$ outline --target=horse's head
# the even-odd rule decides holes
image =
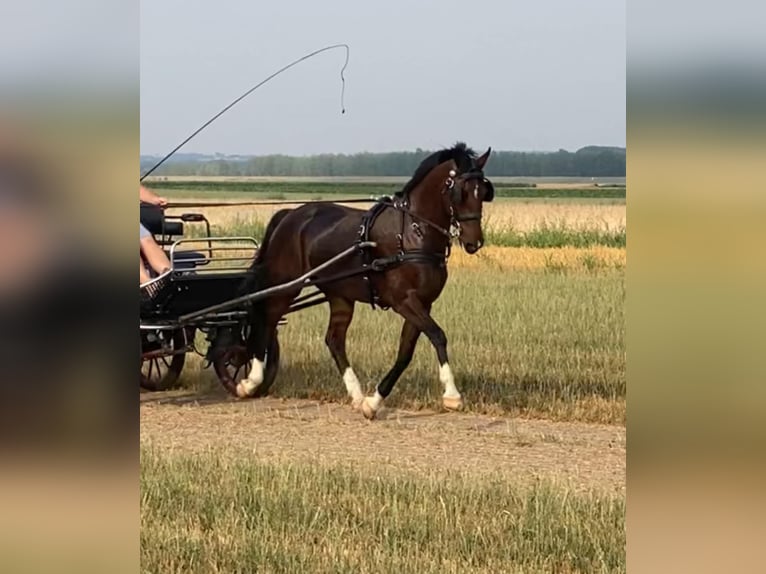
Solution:
[[[492,201],[494,196],[494,186],[484,175],[483,170],[491,151],[490,147],[486,152],[475,160],[474,164],[468,169],[462,172],[451,170],[445,186],[445,192],[449,202],[452,221],[459,229],[458,240],[468,254],[474,254],[481,248],[484,242],[483,233],[481,224],[483,203]]]

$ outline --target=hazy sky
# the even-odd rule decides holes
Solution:
[[[243,100],[185,146],[183,152],[261,154],[345,153],[443,147],[461,139],[477,149],[536,150],[576,149],[585,145],[625,145],[625,0],[463,0],[389,0],[378,2],[343,0],[218,0],[141,0],[141,153],[165,154],[228,103],[262,79],[298,57],[329,44],[349,43],[350,59],[346,74],[345,115],[340,115],[340,72],[344,59],[344,50],[327,51],[288,70]]]

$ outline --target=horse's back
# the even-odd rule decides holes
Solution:
[[[271,237],[269,247],[264,259],[269,267],[273,269],[280,279],[299,275],[329,259],[350,246],[358,239],[358,230],[365,211],[331,203],[317,203],[303,205],[291,210],[278,224]]]

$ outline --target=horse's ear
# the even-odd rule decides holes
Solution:
[[[482,155],[476,160],[476,164],[478,168],[483,170],[491,152],[491,147],[489,147],[486,152]]]

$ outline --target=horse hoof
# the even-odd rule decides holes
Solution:
[[[443,397],[443,406],[446,410],[451,411],[459,411],[463,410],[464,406],[464,402],[461,396],[456,397]]]
[[[376,417],[376,411],[371,407],[366,399],[361,402],[361,409],[363,414],[366,419],[370,420],[374,420]]]
[[[257,387],[252,387],[249,391],[247,386],[241,382],[236,385],[236,394],[238,398],[243,399],[250,398],[255,394]]]
[[[362,406],[364,402],[364,398],[360,398],[362,399],[353,399],[351,404],[352,408],[354,411],[358,411],[362,409]]]

